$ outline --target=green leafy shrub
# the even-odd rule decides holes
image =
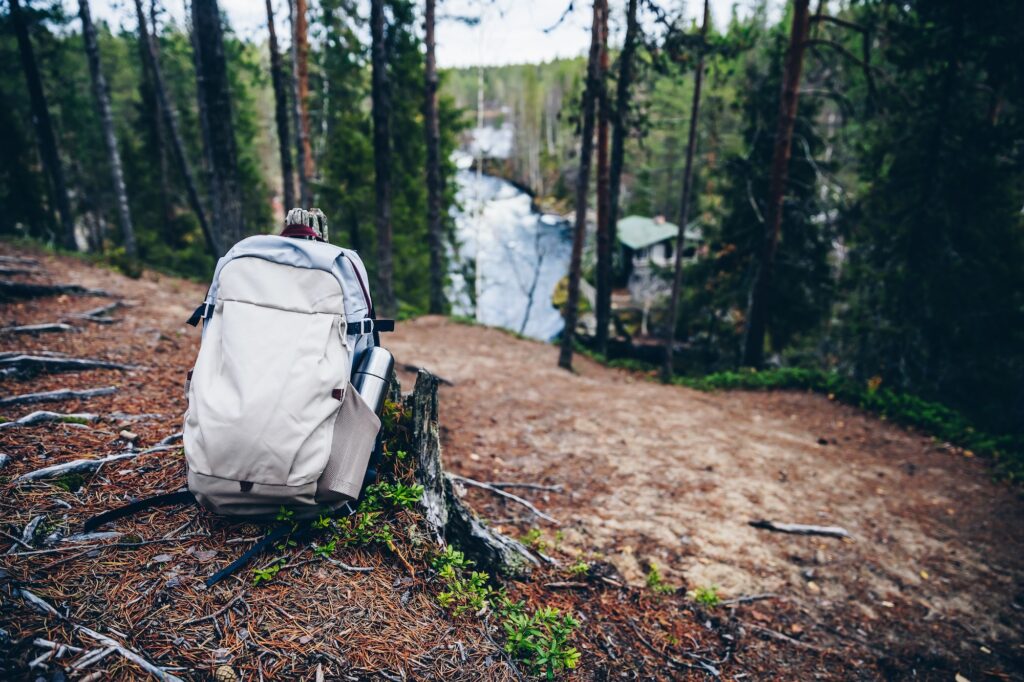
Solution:
[[[697,603],[709,608],[713,608],[719,605],[721,601],[717,591],[717,586],[712,585],[707,587],[701,587],[696,589],[693,594],[693,598]]]
[[[579,623],[571,614],[563,614],[553,607],[542,607],[528,614],[522,602],[511,603],[507,600],[500,612],[503,618],[502,625],[506,635],[505,651],[531,666],[535,673],[544,674],[550,681],[559,671],[576,668],[580,659],[580,652],[574,647],[569,645],[569,640]]]
[[[646,578],[646,583],[649,589],[658,594],[667,594],[675,591],[674,587],[666,583],[661,575],[658,567],[655,563],[651,562]]]

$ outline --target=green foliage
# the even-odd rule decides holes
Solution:
[[[666,583],[660,573],[658,566],[653,562],[651,562],[649,568],[646,578],[646,584],[649,589],[658,594],[669,594],[675,592],[676,588]]]
[[[69,492],[76,492],[85,484],[85,477],[80,474],[67,474],[54,480],[53,484],[59,488]]]
[[[455,549],[450,545],[446,545],[442,552],[432,559],[432,565],[436,571],[440,571],[447,567],[451,567],[457,570],[464,570],[469,568],[475,563],[466,559],[464,553]]]
[[[253,585],[256,586],[272,581],[288,561],[283,557],[278,557],[265,567],[253,569]]]
[[[711,586],[698,588],[694,591],[693,596],[694,601],[703,606],[709,608],[717,607],[721,602],[716,586],[712,585]]]
[[[548,544],[543,536],[543,532],[538,528],[535,527],[528,530],[524,535],[520,537],[520,540],[529,547],[539,552],[543,552],[547,550]]]
[[[557,609],[550,607],[541,607],[531,613],[527,613],[521,601],[512,605],[506,601],[506,605],[501,611],[506,638],[505,651],[530,665],[534,672],[542,674],[552,680],[559,671],[575,669],[580,659],[580,652],[568,643],[573,632],[580,624],[571,614],[563,614]]]
[[[745,370],[722,372],[698,378],[678,377],[676,383],[700,390],[743,389],[753,390],[770,389],[792,389],[811,390],[880,415],[893,422],[917,428],[939,439],[968,449],[976,453],[994,456],[998,471],[1012,480],[1024,480],[1024,438],[1015,434],[994,435],[977,428],[967,416],[953,409],[880,384],[877,378],[862,382],[831,372],[791,367],[762,371]]]
[[[590,564],[582,559],[580,559],[569,565],[568,570],[571,576],[576,577],[582,577],[588,574],[590,569]]]

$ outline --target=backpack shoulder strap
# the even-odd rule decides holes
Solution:
[[[197,503],[192,493],[187,490],[178,491],[144,498],[118,508],[102,513],[87,520],[84,525],[85,532],[90,532],[112,521],[152,508]]]

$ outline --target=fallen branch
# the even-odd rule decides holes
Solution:
[[[86,422],[94,422],[98,419],[98,415],[89,413],[74,413],[66,414],[48,411],[36,411],[16,420],[0,423],[0,429],[9,428],[19,426],[30,426],[45,423],[57,422],[79,424]]]
[[[798,647],[818,652],[826,651],[825,648],[798,640],[779,632],[750,623],[744,623],[744,627],[748,627],[755,631],[773,639],[791,644]]]
[[[748,603],[752,603],[758,601],[778,598],[779,595],[772,593],[764,593],[766,594],[761,594],[742,596],[735,598],[721,601],[720,606],[728,606]]]
[[[539,560],[523,544],[484,525],[454,492],[452,479],[445,474],[441,460],[441,448],[437,415],[438,379],[426,371],[420,369],[414,390],[406,400],[413,418],[412,447],[416,465],[415,477],[424,489],[420,504],[425,518],[439,544],[450,543],[458,547],[483,570],[519,577],[529,572],[532,566],[539,565]]]
[[[0,255],[0,263],[26,265],[39,265],[40,263],[37,259],[29,258],[28,257]]]
[[[476,487],[490,491],[500,496],[514,501],[526,507],[536,516],[556,525],[560,525],[559,521],[541,511],[535,506],[527,500],[523,498],[488,484],[455,474],[446,473],[449,478],[471,486]]]
[[[74,327],[68,324],[62,323],[45,323],[43,324],[27,325],[15,326],[0,328],[0,333],[11,334],[28,334],[51,333],[59,333],[76,331]]]
[[[112,303],[92,309],[71,315],[70,318],[79,319],[101,324],[112,324],[121,320],[109,317],[109,313],[117,309],[126,305],[123,301],[117,300]]]
[[[20,268],[0,267],[0,275],[5,276],[30,275],[43,274],[40,270],[32,268]]]
[[[95,369],[112,369],[124,371],[137,368],[135,366],[89,358],[66,358],[37,354],[20,354],[0,358],[0,374],[7,375],[30,376],[41,372],[50,373],[73,372]]]
[[[214,612],[208,615],[191,619],[180,624],[179,627],[186,626],[206,621],[215,619],[227,612],[233,605],[244,598],[244,593],[237,595],[221,608]]]
[[[812,535],[842,538],[848,538],[852,537],[846,529],[836,526],[820,526],[796,524],[779,523],[767,520],[758,520],[754,521],[750,521],[749,525],[755,528],[784,533],[802,535]]]
[[[4,406],[73,400],[81,400],[114,394],[118,388],[112,386],[100,388],[83,390],[71,390],[65,389],[42,392],[23,394],[0,399],[0,406]]]
[[[565,488],[561,485],[545,485],[526,482],[486,482],[489,486],[500,489],[517,488],[532,490],[563,493]]]
[[[121,453],[95,459],[80,459],[39,469],[22,475],[15,479],[16,482],[41,480],[71,474],[81,474],[92,473],[99,470],[104,465],[113,462],[129,459],[133,459],[143,455],[158,452],[178,449],[177,445],[159,445],[141,451]]]
[[[112,648],[124,657],[155,677],[162,682],[184,682],[180,678],[153,664],[136,651],[130,649],[112,638],[97,632],[85,626],[72,622],[57,611],[54,607],[44,600],[26,589],[18,587],[13,587],[13,594],[29,604],[44,615],[52,616],[70,625],[72,629],[93,639],[108,647]]]
[[[0,280],[0,300],[7,300],[28,299],[49,296],[64,295],[68,294],[85,296],[114,297],[112,293],[102,290],[88,288],[75,284],[62,284],[48,285],[19,282],[8,280]]]
[[[590,583],[569,581],[563,581],[561,582],[555,582],[547,583],[543,586],[550,589],[574,589],[578,588],[583,589],[591,587]]]
[[[404,370],[413,373],[417,373],[422,370],[425,371],[429,371],[422,367],[413,364],[405,363],[400,366]],[[445,378],[432,374],[438,383],[449,386],[455,386],[454,382]]]

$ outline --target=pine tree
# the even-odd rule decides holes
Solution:
[[[41,159],[50,183],[50,193],[60,220],[62,244],[71,251],[77,249],[73,216],[67,189],[64,171],[62,166],[51,119],[33,47],[21,5],[19,0],[10,0],[10,11],[18,44],[22,67],[30,97],[33,122]]]
[[[283,200],[285,212],[296,206],[292,160],[291,140],[289,132],[288,97],[282,61],[278,44],[273,9],[271,0],[266,0],[266,8],[268,25],[271,77],[275,101],[275,117],[282,176]]]
[[[391,173],[391,135],[390,130],[391,102],[385,29],[385,0],[371,0],[371,40],[373,141],[375,172],[375,223],[377,238],[377,248],[376,259],[378,312],[385,316],[393,316],[396,312],[393,275],[392,195]]]
[[[192,0],[192,10],[194,57],[196,65],[198,102],[204,133],[204,145],[208,161],[209,187],[218,233],[218,243],[221,255],[243,237],[242,210],[238,172],[238,152],[233,123],[232,96],[228,75],[220,13],[216,0]]]
[[[428,247],[430,255],[429,282],[429,313],[440,314],[445,311],[444,285],[445,275],[444,250],[443,244],[441,168],[440,153],[440,134],[438,104],[438,78],[435,55],[435,10],[436,0],[425,0],[425,13],[424,18],[426,51],[425,66],[425,95],[424,114],[427,158],[426,163],[428,239]]]

